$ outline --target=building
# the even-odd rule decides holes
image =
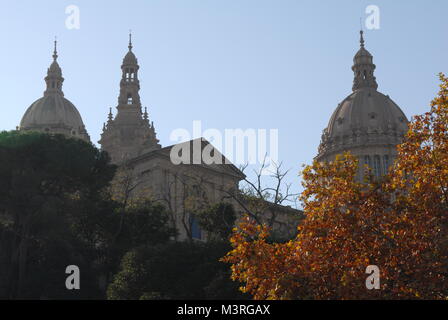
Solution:
[[[323,132],[316,159],[321,162],[334,160],[336,155],[348,151],[358,158],[360,165],[357,179],[362,181],[364,172],[362,163],[368,165],[375,176],[380,176],[386,173],[397,154],[396,146],[402,142],[404,136],[408,129],[408,121],[405,115],[398,105],[387,95],[383,94],[377,90],[378,86],[374,73],[376,67],[373,61],[373,56],[366,50],[362,30],[360,36],[360,48],[354,57],[354,63],[352,69],[354,73],[353,92],[339,104],[331,117],[327,128]]]
[[[131,199],[148,198],[161,203],[169,210],[171,224],[178,230],[177,240],[193,239],[206,240],[210,236],[201,231],[192,213],[217,203],[224,202],[230,203],[235,207],[237,214],[243,215],[245,211],[239,198],[239,184],[246,176],[207,141],[202,138],[162,148],[157,138],[154,123],[150,121],[147,109],[142,107],[140,98],[139,65],[133,50],[132,39],[130,34],[128,48],[121,65],[122,74],[115,117],[110,108],[107,122],[103,126],[100,143],[102,149],[110,155],[112,162],[119,166],[115,184],[120,188],[119,193]],[[31,105],[23,116],[19,130],[30,130],[63,135],[91,141],[79,113],[73,104],[65,98],[62,89],[63,78],[61,69],[57,61],[56,41],[53,60],[46,77],[47,88],[43,96]],[[284,234],[286,238],[295,233],[297,222],[302,216],[302,212],[291,208],[277,205],[262,204],[270,218],[274,215],[276,219],[273,225],[278,232]],[[173,157],[185,157],[179,154],[179,150],[189,152],[192,162],[177,164]],[[217,161],[211,163],[203,161],[201,155],[205,152]]]

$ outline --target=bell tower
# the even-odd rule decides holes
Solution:
[[[140,87],[138,75],[139,67],[137,59],[133,52],[132,35],[129,33],[129,40],[128,51],[124,58],[121,66],[122,72],[122,76],[120,82],[120,91],[118,99],[117,113],[114,119],[111,107],[108,117],[108,121],[104,124],[100,142],[103,150],[108,152],[111,157],[113,162],[119,164],[153,150],[161,148],[152,122],[150,123],[146,107],[143,113],[139,93]]]

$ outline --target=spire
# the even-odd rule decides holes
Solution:
[[[364,33],[362,29],[360,31],[360,47],[363,48],[364,48],[364,44],[365,42],[363,37],[363,33]]]
[[[132,51],[133,46],[132,45],[132,30],[129,30],[129,46],[128,44],[129,51]]]
[[[374,70],[377,68],[373,62],[373,56],[365,48],[364,33],[362,29],[360,31],[360,47],[353,60],[355,64],[351,67],[354,73],[353,91],[364,88],[372,88],[376,90],[378,87],[374,74]]]
[[[108,122],[111,122],[113,119],[112,108],[111,106],[109,111],[108,118]]]
[[[58,58],[57,51],[57,37],[55,37],[54,44],[54,49],[53,56],[52,56],[54,61],[56,62],[57,58]]]

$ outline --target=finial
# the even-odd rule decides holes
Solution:
[[[110,111],[108,116],[108,120],[111,121],[113,120],[112,109],[112,107],[110,107]]]
[[[56,61],[58,56],[57,53],[57,38],[55,35],[54,45],[54,49],[53,56],[52,56],[54,60],[55,61]]]
[[[131,51],[133,47],[132,44],[132,30],[129,30],[129,46],[128,44],[129,51]]]
[[[144,119],[147,120],[148,120],[147,106],[146,108],[145,106]]]
[[[363,33],[364,33],[362,29],[360,31],[360,44],[361,48],[364,48],[364,42]]]

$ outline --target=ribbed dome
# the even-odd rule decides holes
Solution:
[[[68,100],[61,95],[54,94],[52,95],[47,95],[37,100],[28,108],[23,117],[20,124],[22,128],[40,127],[45,126],[51,127],[51,126],[63,124],[76,130],[84,127],[82,119],[76,107]]]
[[[355,91],[340,103],[331,117],[328,125],[323,134],[319,153],[335,151],[349,147],[363,146],[383,144],[398,144],[407,130],[407,119],[405,115],[398,105],[391,99],[373,88],[366,87]]]

